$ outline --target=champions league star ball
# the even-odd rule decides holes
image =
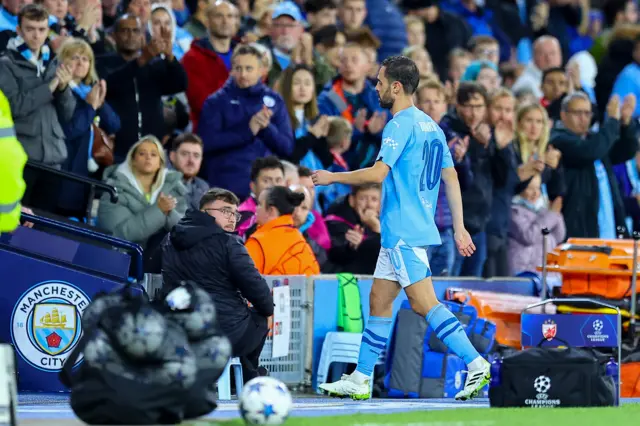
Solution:
[[[242,416],[246,423],[252,425],[280,425],[285,422],[292,408],[293,403],[291,395],[286,386],[282,382],[270,377],[258,377],[248,382],[243,388],[239,400],[239,408]]]

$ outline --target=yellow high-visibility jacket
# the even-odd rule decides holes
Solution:
[[[26,189],[26,185],[23,178],[23,171],[27,160],[27,156],[22,146],[16,137],[10,106],[8,101],[4,94],[0,90],[0,233],[13,232],[19,225],[21,210],[20,202]]]

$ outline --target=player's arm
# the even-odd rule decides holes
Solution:
[[[390,169],[388,165],[381,161],[377,161],[373,166],[366,168],[348,172],[340,172],[336,173],[324,172],[323,174],[327,175],[329,181],[326,183],[319,183],[322,184],[340,183],[348,185],[360,185],[370,183],[382,183],[386,177]]]
[[[399,119],[394,119],[385,126],[382,137],[382,145],[376,161],[373,166],[366,168],[349,172],[333,173],[325,171],[316,171],[312,177],[314,184],[319,185],[329,185],[333,183],[342,183],[348,185],[360,185],[368,183],[382,183],[400,156],[410,135],[408,134],[406,128],[411,129],[411,126],[401,126]]]
[[[454,238],[459,251],[464,256],[471,256],[475,250],[475,247],[468,232],[466,230],[464,226],[463,209],[461,192],[457,174],[454,167],[447,167],[442,169],[441,179],[444,182],[447,199],[452,216],[454,232]]]

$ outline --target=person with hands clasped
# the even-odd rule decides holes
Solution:
[[[111,203],[106,193],[101,200],[98,215],[98,226],[110,232],[116,237],[128,240],[142,246],[144,250],[145,272],[160,273],[160,244],[163,238],[184,215],[187,209],[186,190],[182,182],[182,173],[168,169],[164,150],[159,140],[151,135],[144,137],[131,148],[125,162],[111,166],[105,170],[105,178],[107,183],[116,187],[119,194],[118,203]]]
[[[574,92],[563,100],[561,111],[562,122],[557,124],[552,131],[549,143],[561,152],[567,185],[562,212],[567,226],[567,238],[598,238],[613,239],[617,237],[616,227],[625,227],[626,213],[622,197],[612,169],[612,165],[622,163],[633,158],[638,150],[638,143],[635,136],[637,124],[632,118],[636,105],[635,95],[627,95],[622,102],[617,95],[612,96],[606,107],[607,117],[597,132],[590,131],[592,114],[590,99],[583,92]]]
[[[231,60],[232,65],[231,76],[222,88],[207,98],[203,106],[197,130],[204,143],[204,157],[203,168],[210,186],[228,189],[242,199],[250,195],[250,176],[249,171],[254,160],[273,154],[287,159],[292,153],[294,140],[286,108],[281,96],[260,81],[263,71],[262,53],[251,45],[238,45],[234,50]]]
[[[27,5],[20,10],[18,17],[17,35],[9,41],[6,54],[0,58],[0,89],[8,99],[14,119],[16,136],[30,159],[60,169],[68,156],[61,124],[72,118],[76,103],[68,84],[72,77],[70,70],[56,58],[47,41],[48,33],[48,12],[40,5]],[[23,173],[27,188],[22,202],[30,207],[54,211],[58,196],[58,181],[49,175],[28,169]]]
[[[68,83],[76,101],[76,106],[72,119],[62,124],[65,135],[68,152],[68,158],[64,168],[82,176],[92,176],[97,179],[101,178],[100,166],[93,156],[93,148],[95,143],[101,143],[100,138],[107,135],[114,135],[120,129],[120,120],[118,116],[105,101],[107,93],[107,86],[105,80],[98,80],[93,52],[89,44],[81,39],[72,38],[63,44],[59,54],[59,60],[71,70],[71,79]],[[60,212],[66,216],[83,217],[88,203],[89,188],[76,182],[64,181],[59,206]]]
[[[106,100],[121,119],[121,129],[116,133],[115,144],[115,153],[116,161],[124,161],[131,147],[146,134],[151,134],[161,140],[167,132],[164,118],[162,97],[176,94],[184,91],[187,86],[187,77],[181,65],[175,58],[172,51],[172,41],[171,32],[164,28],[147,43],[145,39],[145,32],[139,19],[135,16],[125,14],[117,19],[114,29],[114,36],[117,48],[117,53],[101,56],[96,59],[99,76],[105,80],[108,88]]]

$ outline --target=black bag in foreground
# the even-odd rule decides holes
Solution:
[[[613,378],[606,375],[606,359],[600,357],[593,351],[586,349],[570,348],[566,349],[535,347],[505,357],[492,366],[492,378],[489,393],[491,407],[531,407],[540,408],[614,406],[616,392]]]

